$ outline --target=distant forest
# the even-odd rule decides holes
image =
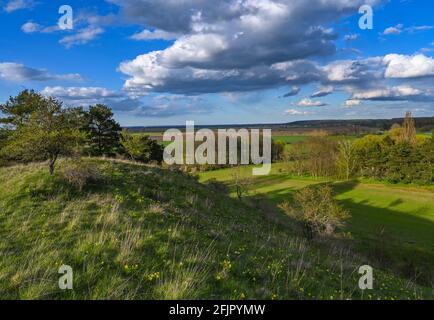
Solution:
[[[288,128],[295,127],[327,128],[328,127],[352,127],[356,126],[369,128],[373,128],[384,131],[390,130],[393,125],[397,123],[402,123],[404,120],[404,118],[394,118],[392,119],[372,119],[350,120],[320,120],[304,121],[300,121],[289,123],[283,126]],[[434,117],[421,117],[419,118],[414,118],[417,129],[421,131],[430,131],[434,130]]]
[[[241,128],[270,128],[274,130],[285,130],[297,132],[302,131],[310,131],[318,129],[330,130],[335,133],[352,133],[359,134],[390,130],[393,125],[404,121],[404,118],[395,118],[391,119],[366,119],[344,120],[310,120],[279,124],[272,124],[216,125],[205,126],[210,129]],[[430,132],[434,130],[434,117],[420,117],[418,118],[414,118],[417,130],[420,132]],[[128,127],[127,130],[135,132],[149,132],[164,131],[170,127],[165,126],[155,126],[151,127]],[[174,128],[185,129],[185,126],[172,126],[169,128]],[[206,127],[204,126],[197,126],[197,130]]]

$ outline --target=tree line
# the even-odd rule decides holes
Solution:
[[[58,157],[75,155],[94,156],[118,156],[145,163],[162,161],[164,151],[162,146],[148,136],[125,131],[114,119],[112,110],[107,106],[99,104],[86,108],[80,107],[72,108],[63,106],[62,102],[52,97],[46,97],[32,90],[24,90],[0,106],[0,163],[24,163],[36,161],[48,161],[49,171],[53,175]],[[416,136],[415,121],[408,112],[402,124],[394,124],[390,130],[381,135],[367,135],[353,141],[347,139],[336,141],[332,139],[323,131],[318,131],[306,141],[294,144],[286,154],[284,142],[272,141],[272,162],[286,160],[291,173],[297,175],[310,175],[316,177],[335,177],[346,179],[361,177],[386,180],[396,183],[400,182],[407,183],[432,184],[434,180],[434,138]],[[214,167],[205,166],[207,170]]]
[[[119,124],[114,120],[112,110],[107,106],[100,104],[89,106],[87,110],[82,107],[64,107],[62,102],[52,97],[46,97],[32,90],[24,90],[14,97],[10,97],[8,101],[0,106],[0,162],[25,163],[35,161],[48,161],[50,174],[54,173],[56,163],[59,157],[76,155],[97,156],[122,156],[136,161],[149,162],[154,161],[161,162],[163,158],[163,147],[149,137],[141,135],[135,135],[123,130]]]
[[[309,175],[315,177],[335,177],[343,179],[348,179],[361,177],[385,180],[394,183],[405,183],[432,184],[434,180],[434,138],[426,136],[417,136],[415,123],[411,113],[407,113],[403,124],[394,124],[391,129],[384,134],[378,135],[369,135],[353,140],[344,139],[340,141],[331,140],[326,132],[317,132],[306,141],[294,144],[286,156],[290,172],[296,175]]]
[[[76,155],[97,157],[102,156],[114,157],[118,156],[145,163],[154,162],[162,163],[164,148],[158,142],[143,134],[136,134],[123,129],[114,119],[112,110],[105,105],[97,104],[87,108],[79,107],[65,107],[61,101],[52,97],[46,97],[32,90],[24,90],[17,95],[8,99],[4,104],[0,104],[0,163],[26,163],[36,161],[48,161],[50,174],[54,173],[56,163],[59,157]],[[284,145],[279,142],[272,142],[272,161],[282,160]],[[237,146],[240,157],[241,141],[238,141]],[[204,169],[212,169],[212,165],[205,165]],[[261,147],[260,153],[262,153],[262,142]]]

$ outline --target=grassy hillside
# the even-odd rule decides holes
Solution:
[[[0,298],[43,299],[313,299],[389,299],[432,298],[432,288],[419,286],[386,270],[376,269],[374,290],[363,293],[358,289],[358,267],[369,261],[356,255],[339,243],[308,243],[296,235],[291,221],[261,202],[241,202],[230,197],[224,186],[217,184],[202,184],[192,177],[178,172],[143,166],[99,160],[89,160],[97,166],[101,176],[99,182],[87,186],[81,193],[62,179],[60,173],[49,177],[46,167],[39,164],[0,169],[0,285]],[[74,271],[74,290],[61,292],[58,287],[58,267],[63,264],[70,265]]]
[[[346,228],[353,235],[353,240],[362,251],[368,254],[378,256],[386,265],[393,266],[409,275],[413,273],[409,268],[414,269],[418,272],[424,272],[426,277],[433,277],[432,268],[434,261],[434,193],[433,188],[358,181],[332,182],[336,197],[344,208],[348,210],[352,216]],[[327,182],[323,180],[293,177],[285,173],[285,164],[275,164],[271,175],[264,177],[256,177],[250,188],[250,195],[262,195],[272,203],[277,205],[291,198],[294,191],[307,186]],[[231,185],[232,169],[201,173],[201,181],[206,181],[214,179]],[[242,172],[244,177],[251,177],[251,168],[245,167]]]

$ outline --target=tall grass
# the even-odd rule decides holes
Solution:
[[[235,200],[218,188],[201,184],[194,178],[178,172],[134,164],[89,159],[98,169],[105,183],[90,183],[81,190],[63,181],[61,175],[49,176],[44,166],[37,164],[0,169],[0,217],[0,299],[325,299],[387,299],[432,297],[430,289],[411,284],[386,270],[376,269],[377,286],[368,296],[357,289],[358,277],[355,270],[366,261],[352,253],[321,244],[307,242],[293,231],[285,215],[265,213],[265,209]],[[74,290],[60,290],[58,286],[59,268],[63,264],[70,265],[74,272]]]

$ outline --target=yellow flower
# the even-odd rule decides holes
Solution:
[[[150,282],[155,281],[153,280],[158,280],[160,277],[160,272],[156,272],[152,273],[146,276],[145,278]]]

